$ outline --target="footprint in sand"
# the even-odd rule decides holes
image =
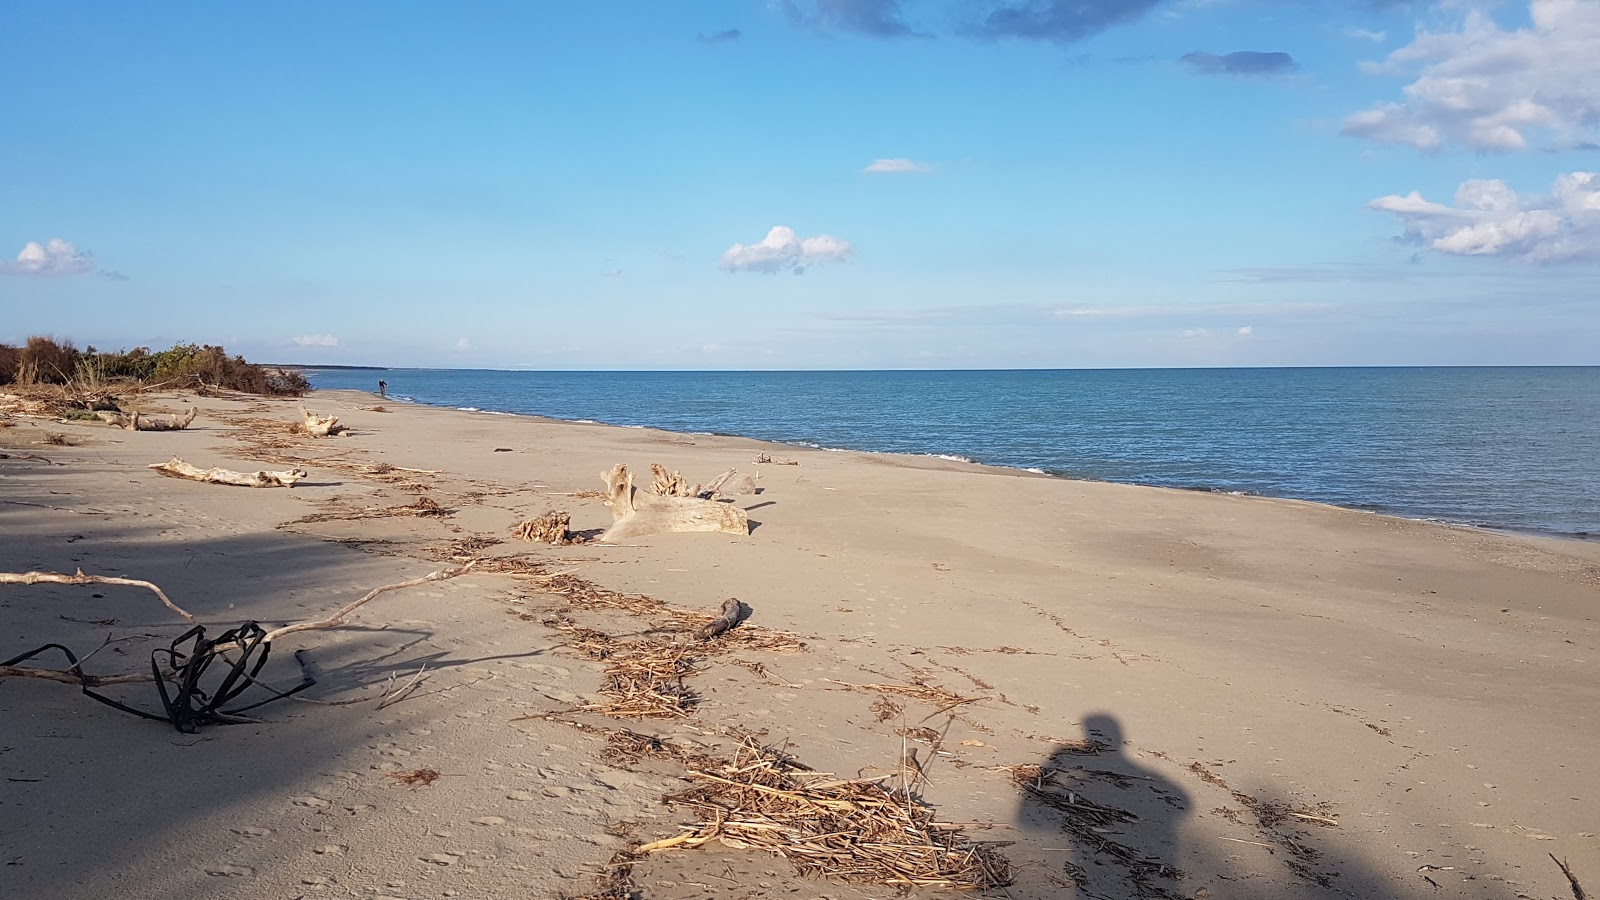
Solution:
[[[482,826],[498,826],[506,824],[507,820],[499,816],[485,816],[470,820],[472,824]]]
[[[236,877],[253,876],[255,872],[254,868],[231,865],[215,865],[205,867],[205,873],[212,876],[229,877]]]
[[[330,801],[310,795],[291,798],[291,803],[298,806],[315,809],[322,809],[327,808],[331,805]]]
[[[271,834],[271,829],[254,826],[236,826],[229,829],[234,833],[242,836],[251,837],[262,837]]]

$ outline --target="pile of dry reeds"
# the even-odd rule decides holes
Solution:
[[[513,527],[512,532],[518,539],[531,542],[541,542],[559,546],[580,542],[570,531],[570,514],[564,511],[552,511],[531,519],[523,521]]]
[[[999,888],[1012,882],[1011,866],[998,849],[1003,843],[967,841],[958,825],[935,821],[933,810],[903,788],[887,787],[887,778],[841,780],[812,771],[786,755],[747,739],[731,761],[706,766],[704,759],[690,762],[686,776],[694,786],[663,799],[669,804],[694,810],[699,819],[681,834],[635,848],[641,854],[676,847],[696,847],[716,840],[730,848],[763,850],[788,859],[802,874],[855,883],[971,889]]]

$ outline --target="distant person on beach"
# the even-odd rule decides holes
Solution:
[[[380,379],[379,386],[380,397],[386,398],[387,382],[384,380]]]

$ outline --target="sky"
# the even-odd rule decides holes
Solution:
[[[106,349],[210,342],[265,362],[555,369],[1075,368],[1172,366],[1600,364],[1600,0],[697,0],[693,2],[268,2],[143,4],[66,1],[8,5],[0,32],[0,343],[45,333]]]

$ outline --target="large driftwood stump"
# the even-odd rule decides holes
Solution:
[[[684,497],[693,496],[698,493],[698,486],[692,491],[686,483],[679,472],[668,472],[665,467],[657,463],[651,465],[652,477],[651,492],[659,496],[676,497]]]
[[[309,475],[305,470],[297,469],[286,471],[261,471],[245,473],[218,467],[201,469],[175,457],[167,462],[147,466],[162,475],[210,483],[249,487],[290,487]]]
[[[343,435],[349,432],[348,427],[340,424],[336,416],[318,416],[311,413],[302,406],[303,423],[299,423],[298,429],[313,437],[326,437],[332,435]]]
[[[612,508],[614,524],[599,536],[599,540],[609,542],[651,534],[669,532],[713,532],[744,535],[749,533],[748,517],[744,510],[730,505],[693,497],[674,497],[639,491],[634,487],[632,474],[625,465],[619,464],[601,476],[606,485],[605,502]]]
[[[185,429],[195,420],[198,411],[197,407],[191,407],[190,411],[182,418],[175,417],[157,418],[145,417],[135,409],[130,415],[106,412],[97,412],[98,416],[107,423],[131,431],[168,431]]]
[[[512,529],[515,536],[524,541],[541,542],[557,545],[564,545],[574,542],[570,533],[570,515],[563,511],[553,511],[520,523]]]

